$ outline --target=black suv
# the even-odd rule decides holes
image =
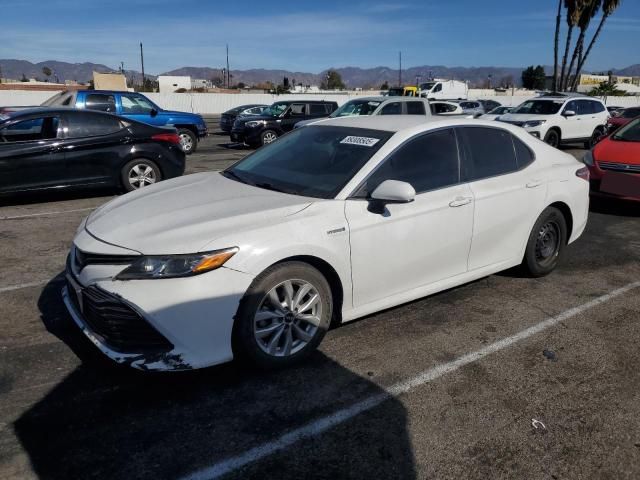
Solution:
[[[263,111],[262,115],[242,116],[238,117],[234,123],[231,132],[231,141],[242,143],[255,147],[270,143],[285,133],[291,131],[296,123],[302,120],[326,118],[339,107],[336,102],[299,100],[288,100],[276,102]]]

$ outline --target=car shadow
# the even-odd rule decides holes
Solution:
[[[255,371],[236,362],[201,370],[172,373],[141,372],[128,368],[116,367],[92,346],[66,313],[60,295],[62,274],[56,277],[44,288],[38,302],[42,320],[47,329],[67,344],[83,362],[13,423],[14,432],[29,457],[33,469],[40,478],[55,479],[88,478],[133,478],[140,479],[179,478],[273,441],[285,434],[376,395],[385,394],[384,390],[370,379],[356,374],[320,352],[315,352],[302,364],[280,371]],[[396,478],[409,479],[416,478],[412,449],[407,430],[407,412],[399,400],[389,396],[384,402],[324,431],[233,472],[227,478]]]
[[[627,201],[614,198],[597,197],[592,196],[590,200],[590,212],[608,215],[627,217],[640,217],[640,202]]]
[[[111,187],[98,187],[100,188],[47,191],[25,193],[13,194],[4,196],[0,196],[0,206],[10,206],[27,205],[39,203],[57,202],[64,201],[95,198],[117,195],[124,193],[123,190]]]

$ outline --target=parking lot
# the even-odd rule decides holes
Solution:
[[[264,373],[233,364],[188,373],[149,374],[116,367],[96,350],[75,327],[60,298],[66,254],[80,220],[115,194],[109,190],[6,199],[0,209],[0,265],[0,478],[139,478],[369,478],[616,478],[640,478],[640,212],[637,206],[616,202],[594,201],[586,234],[568,249],[565,261],[552,275],[539,279],[526,278],[511,270],[332,329],[311,359],[296,368]],[[228,144],[228,136],[213,134],[187,159],[187,173],[222,169],[246,155],[249,150]],[[579,158],[584,150],[566,150]]]

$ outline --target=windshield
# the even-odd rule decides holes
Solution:
[[[634,142],[640,142],[640,119],[636,119],[625,126],[619,129],[612,137],[613,140],[625,141]]]
[[[388,91],[388,96],[403,96],[404,94],[404,89],[402,88],[390,88]]]
[[[634,108],[630,108],[632,109],[625,109],[620,116],[620,117],[628,119],[634,118],[640,116],[640,109]]]
[[[290,103],[275,103],[268,107],[263,110],[262,115],[272,116],[274,117],[278,117],[284,113],[288,107]]]
[[[350,116],[356,116],[371,115],[381,103],[380,101],[357,100],[353,100],[344,104],[330,115],[331,118]]]
[[[510,112],[514,114],[529,114],[550,115],[558,113],[564,102],[564,101],[533,100],[532,100],[525,102]]]
[[[501,114],[509,112],[510,108],[511,107],[506,107],[500,106],[495,108],[488,113],[490,114]]]
[[[424,83],[420,84],[420,90],[425,91],[431,90],[434,86],[436,82],[426,82],[428,83]]]
[[[333,198],[382,146],[392,136],[392,132],[356,128],[332,126],[310,126],[295,130],[276,141],[263,147],[223,172],[226,177],[245,183],[263,188],[292,194],[326,199]]]

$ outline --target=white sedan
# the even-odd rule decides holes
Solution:
[[[589,186],[587,168],[567,154],[550,147],[515,126],[475,120],[379,116],[335,119],[294,131],[223,171],[195,174],[152,185],[113,200],[92,213],[79,227],[69,256],[64,301],[76,323],[100,350],[117,362],[141,369],[174,370],[204,367],[242,357],[261,367],[277,367],[298,361],[317,347],[332,322],[345,322],[519,265],[531,276],[547,275],[558,265],[566,246],[581,235],[587,223]]]

